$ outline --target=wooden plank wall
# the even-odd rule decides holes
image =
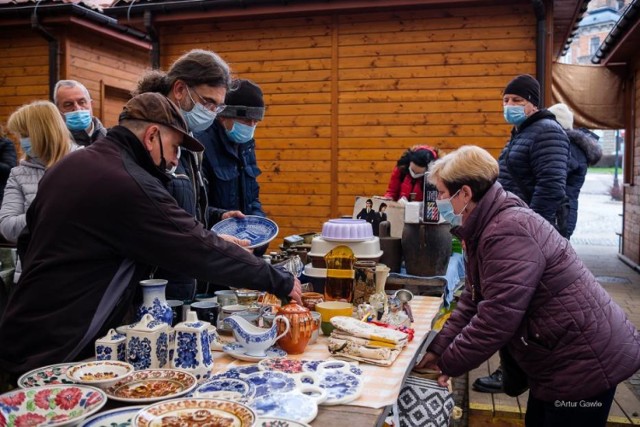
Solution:
[[[625,137],[632,148],[627,153],[631,152],[631,159],[628,163],[631,167],[632,180],[631,183],[637,185],[624,185],[624,222],[623,226],[624,244],[622,250],[622,254],[629,259],[639,265],[640,263],[640,190],[637,184],[640,180],[640,61],[636,61],[635,68],[633,72],[634,76],[628,80],[633,86],[631,97],[633,116],[630,117],[631,123],[628,129],[633,131],[631,136],[627,130]]]
[[[150,66],[149,52],[141,49],[129,46],[95,34],[88,34],[71,30],[63,40],[63,59],[61,69],[61,78],[77,80],[84,84],[90,92],[93,102],[93,114],[97,117],[107,126],[117,125],[117,118],[125,101],[118,98],[116,102],[122,103],[119,108],[115,107],[105,99],[105,86],[116,88],[111,93],[129,92],[134,89],[141,76]],[[104,103],[113,107],[103,112]]]
[[[264,91],[268,107],[265,120],[256,131],[258,161],[263,173],[260,178],[261,198],[266,211],[280,226],[279,244],[283,236],[309,231],[319,231],[323,222],[332,217],[351,214],[355,195],[382,195],[396,160],[407,147],[419,143],[434,145],[445,151],[467,144],[479,144],[497,155],[508,137],[509,129],[502,117],[501,91],[513,76],[523,73],[535,73],[535,20],[529,2],[515,2],[505,6],[424,8],[379,12],[344,13],[299,17],[265,18],[248,21],[213,21],[168,27],[160,33],[162,65],[164,70],[181,54],[195,47],[214,50],[228,61],[237,75],[257,82]]]
[[[5,123],[12,112],[22,105],[38,99],[48,99],[49,94],[48,63],[48,46],[45,40],[28,29],[2,28],[0,32],[0,80],[0,123]]]

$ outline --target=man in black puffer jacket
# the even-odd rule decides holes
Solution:
[[[531,75],[520,75],[509,82],[504,91],[503,98],[503,112],[505,120],[513,126],[510,140],[501,153],[499,159],[499,175],[498,180],[504,189],[515,194],[521,199],[534,211],[555,226],[563,236],[567,238],[567,218],[570,210],[566,193],[567,170],[569,159],[569,141],[567,135],[555,119],[554,115],[545,109],[539,110],[540,84]],[[501,366],[489,376],[478,378],[472,385],[477,392],[503,392],[503,372]],[[516,395],[523,391],[506,390],[510,394]]]
[[[561,126],[557,123],[553,114],[546,110],[538,108],[540,87],[537,81],[529,75],[521,75],[512,80],[504,90],[503,103],[505,120],[514,125],[509,142],[503,150],[499,158],[499,181],[505,189],[519,196],[533,210],[552,224],[556,225],[556,215],[566,195],[567,166],[569,159],[569,140]]]

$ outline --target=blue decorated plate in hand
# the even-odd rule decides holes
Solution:
[[[279,230],[277,224],[273,221],[267,218],[253,215],[247,215],[244,219],[234,218],[229,218],[219,222],[210,229],[217,234],[224,234],[233,236],[239,239],[245,239],[250,241],[248,248],[255,248],[267,244],[277,236]]]

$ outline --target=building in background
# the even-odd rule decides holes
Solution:
[[[607,36],[615,26],[631,0],[593,0],[589,2],[587,11],[578,25],[577,31],[569,48],[559,61],[563,63],[587,65],[592,65],[591,60]],[[600,142],[604,154],[602,163],[610,163],[616,151],[616,130],[597,130],[593,131],[600,136]]]

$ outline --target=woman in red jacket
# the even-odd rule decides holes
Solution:
[[[383,197],[404,203],[411,200],[411,194],[415,192],[415,197],[413,201],[423,201],[423,192],[424,178],[429,164],[438,158],[437,152],[431,147],[424,145],[416,145],[405,151],[398,161],[391,175],[387,190]]]
[[[417,366],[440,370],[439,383],[443,384],[452,376],[458,376],[476,367],[500,350],[505,370],[504,384],[507,389],[507,372],[521,371],[523,390],[530,386],[525,425],[538,427],[567,426],[605,427],[617,385],[640,369],[640,334],[615,302],[581,261],[572,247],[548,221],[527,207],[525,203],[498,183],[498,163],[488,152],[476,146],[464,146],[431,165],[429,179],[438,188],[438,211],[452,226],[451,232],[466,243],[466,283],[457,306]],[[505,355],[509,356],[510,363],[507,370]]]

